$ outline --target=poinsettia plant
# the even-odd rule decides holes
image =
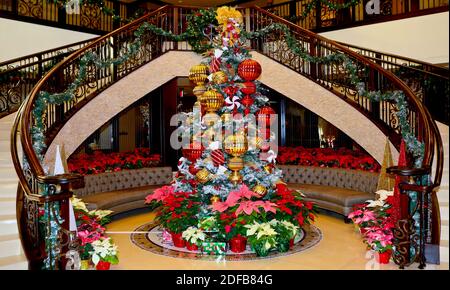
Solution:
[[[203,230],[199,229],[195,227],[191,226],[182,232],[182,238],[186,241],[192,244],[200,246],[206,239],[206,235]]]
[[[251,224],[245,225],[246,230],[246,235],[251,246],[255,250],[259,256],[267,256],[270,250],[275,248],[277,244],[276,238],[278,234],[273,226],[274,224],[273,222],[269,222],[259,223],[255,221]]]
[[[75,196],[71,198],[71,202],[73,207],[77,226],[77,235],[80,241],[80,258],[83,260],[91,260],[93,251],[93,243],[101,239],[106,239],[107,237],[104,226],[111,221],[109,215],[113,212],[109,210],[95,210],[89,211],[85,203],[80,199]]]
[[[278,210],[275,216],[278,220],[285,220],[294,222],[297,226],[301,227],[314,221],[316,215],[318,211],[316,206],[313,202],[304,201],[302,196],[300,192],[289,189],[285,184],[281,183],[276,186],[277,190],[277,194],[275,197],[275,202],[277,206]]]
[[[339,168],[343,168],[375,172],[379,172],[380,166],[376,160],[364,152],[342,148],[337,149],[325,148],[305,148],[300,146],[298,147],[279,147],[277,159],[278,164],[287,165],[287,164],[296,165],[315,166]]]
[[[96,174],[104,172],[114,172],[126,169],[136,169],[148,167],[153,167],[159,164],[161,159],[159,154],[151,154],[149,148],[137,148],[133,151],[117,153],[109,153],[107,154],[100,151],[96,151],[92,154],[86,154],[84,153],[72,156],[68,159],[68,167],[71,172],[85,175],[92,174]]]
[[[230,192],[226,200],[222,202],[217,202],[212,205],[213,210],[217,212],[217,220],[219,220],[224,234],[225,232],[225,238],[228,240],[237,235],[245,235],[246,231],[244,226],[253,222],[256,220],[263,221],[271,214],[275,214],[277,205],[271,201],[259,199],[259,195],[251,190],[244,184],[238,190]]]
[[[117,247],[113,242],[111,238],[102,238],[98,240],[97,240],[92,243],[92,252],[91,250],[93,264],[94,263],[96,265],[101,261],[107,262],[113,264],[117,264],[119,261],[118,256],[118,252]]]
[[[199,211],[199,207],[200,203],[198,194],[195,192],[175,192],[173,186],[163,186],[163,187],[155,190],[153,194],[148,195],[145,202],[150,204],[155,203],[158,205],[156,220],[161,224],[161,226],[167,229],[173,233],[181,233],[191,226],[197,225],[198,219],[196,216]]]

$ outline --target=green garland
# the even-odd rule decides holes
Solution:
[[[424,153],[424,144],[417,140],[408,121],[408,104],[402,91],[395,91],[383,93],[379,91],[367,91],[364,84],[358,76],[358,69],[356,65],[347,55],[340,53],[329,54],[323,57],[312,56],[302,47],[286,25],[278,23],[273,23],[258,31],[254,32],[243,32],[248,39],[259,38],[275,31],[281,32],[285,35],[286,43],[290,50],[299,57],[308,62],[324,64],[336,63],[337,64],[341,63],[350,75],[350,83],[356,87],[359,95],[367,98],[373,101],[395,101],[398,110],[396,114],[398,118],[400,130],[408,150],[412,155],[415,161],[415,166],[419,168],[422,164]]]
[[[60,105],[67,101],[72,100],[78,87],[82,84],[86,77],[86,73],[88,65],[93,64],[99,68],[103,68],[113,65],[118,65],[122,64],[132,57],[138,52],[141,45],[141,39],[145,32],[151,32],[157,35],[166,37],[174,41],[180,41],[187,40],[192,46],[195,52],[200,53],[204,52],[210,45],[205,43],[205,38],[204,29],[216,20],[208,22],[215,18],[215,11],[211,9],[203,10],[189,16],[190,22],[187,29],[184,33],[177,35],[148,23],[142,24],[135,32],[136,39],[129,46],[128,51],[124,52],[119,58],[103,61],[94,53],[90,52],[83,56],[79,63],[79,72],[77,78],[68,87],[63,93],[51,94],[41,90],[34,106],[33,113],[35,123],[31,130],[34,149],[40,160],[43,160],[43,153],[46,147],[45,141],[43,116],[48,104]],[[292,35],[289,29],[286,25],[278,23],[273,23],[259,31],[251,32],[242,31],[242,36],[247,39],[258,38],[274,31],[279,31],[284,33],[286,38],[286,43],[292,52],[308,62],[327,64],[334,63],[342,63],[350,74],[350,81],[357,89],[360,96],[366,97],[374,101],[396,101],[398,111],[399,125],[408,149],[415,159],[416,166],[420,166],[423,158],[424,150],[424,144],[418,141],[414,135],[408,121],[408,108],[403,92],[397,91],[384,93],[365,90],[364,84],[359,78],[356,65],[345,55],[341,53],[335,53],[323,57],[311,56],[298,42]]]
[[[312,0],[312,1],[306,4],[305,9],[300,15],[298,15],[286,17],[286,19],[292,22],[297,22],[297,21],[305,19],[311,12],[314,8],[319,7],[317,6],[325,7],[332,11],[337,11],[343,9],[344,9],[358,5],[361,1],[362,0],[350,0],[347,2],[343,3],[339,3],[327,0]]]

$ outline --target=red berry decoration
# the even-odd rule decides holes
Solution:
[[[211,151],[211,157],[214,165],[216,166],[223,165],[225,163],[225,159],[223,151],[221,149],[218,149]]]
[[[256,91],[256,85],[252,82],[246,82],[242,84],[245,86],[240,89],[243,94],[248,95],[254,94]]]
[[[238,67],[238,75],[243,79],[248,82],[256,80],[261,74],[262,70],[261,65],[256,61],[252,59],[247,59],[240,63]]]

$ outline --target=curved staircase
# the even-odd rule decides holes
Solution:
[[[74,175],[50,176],[45,172],[34,148],[30,128],[37,122],[32,113],[41,91],[62,92],[72,83],[79,68],[79,62],[88,52],[97,52],[102,60],[109,60],[120,55],[121,48],[128,47],[134,40],[133,32],[143,23],[151,23],[162,29],[178,32],[183,31],[183,21],[191,9],[169,6],[165,6],[111,33],[100,38],[69,56],[49,72],[33,89],[12,126],[13,134],[13,145],[12,150],[13,162],[21,185],[17,195],[17,216],[19,231],[30,268],[38,268],[43,259],[42,238],[35,234],[33,225],[29,220],[37,217],[36,204],[61,205],[59,214],[67,220],[67,201],[71,194],[69,186],[82,186],[82,177]],[[444,159],[441,150],[441,137],[434,122],[425,107],[406,84],[378,64],[339,44],[326,39],[292,24],[259,8],[248,8],[244,11],[247,28],[255,30],[273,22],[285,24],[299,43],[306,47],[310,55],[324,55],[338,52],[344,54],[357,64],[359,69],[367,71],[370,77],[364,79],[365,84],[372,90],[388,91],[393,89],[402,91],[405,95],[411,112],[410,124],[413,128],[415,136],[425,143],[424,165],[437,165],[433,179],[435,187],[440,185]],[[265,38],[253,39],[250,44],[253,49],[277,61],[321,86],[347,102],[367,117],[389,137],[392,144],[398,148],[400,139],[399,129],[390,115],[395,109],[388,102],[374,103],[357,94],[355,87],[347,82],[348,73],[343,67],[305,62],[285,48],[285,38],[281,33],[275,32]],[[46,145],[50,145],[64,124],[84,106],[103,91],[151,61],[171,50],[191,50],[187,43],[171,41],[169,38],[149,33],[140,45],[138,56],[129,59],[124,64],[98,68],[90,66],[88,80],[80,85],[82,95],[78,94],[74,100],[60,105],[46,104],[44,133]],[[444,233],[446,220],[448,233],[448,155],[447,156],[447,185],[441,184],[440,202]],[[37,185],[42,185],[61,190],[52,194]],[[441,242],[442,255],[446,249],[448,258],[448,239]],[[433,244],[439,244],[435,236],[440,230],[433,228],[432,234]],[[440,220],[437,211],[433,210],[435,226],[439,225]],[[67,233],[67,224],[62,224],[59,228],[60,233]],[[19,155],[21,147],[23,151],[25,163],[21,164]],[[20,135],[20,144],[14,144],[17,140]],[[65,246],[60,244],[62,251],[66,250]],[[93,77],[99,75],[103,78]],[[445,221],[445,210],[447,217]]]
[[[10,148],[10,134],[15,114],[10,115],[0,119],[0,269],[27,269],[27,261],[23,253],[18,233],[16,218],[16,212],[15,208],[18,179],[14,170],[14,166],[11,159]]]

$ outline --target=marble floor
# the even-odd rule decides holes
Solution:
[[[328,214],[320,214],[315,223],[322,231],[323,237],[322,241],[312,248],[292,255],[256,261],[241,261],[237,262],[231,261],[221,262],[181,259],[154,254],[139,248],[131,242],[129,233],[139,226],[152,220],[154,216],[152,212],[139,211],[116,219],[107,226],[107,230],[119,247],[119,253],[120,263],[111,269],[148,269],[209,270],[213,269],[222,270],[276,270],[291,269],[306,270],[321,269],[325,270],[338,269],[366,270],[381,269],[398,269],[393,262],[387,265],[380,265],[376,263],[372,253],[367,251],[359,234],[355,232],[353,225],[344,223],[342,218]],[[428,265],[426,269],[449,269],[449,264]],[[415,264],[408,269],[418,269]]]

